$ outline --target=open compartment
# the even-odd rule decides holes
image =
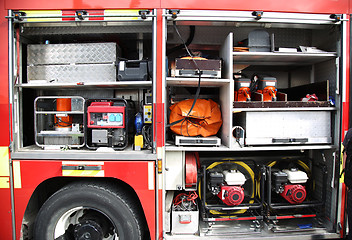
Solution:
[[[142,19],[135,10],[136,18],[112,17],[97,21],[81,21],[78,25],[76,21],[28,22],[21,23],[17,31],[16,37],[17,77],[14,83],[14,121],[18,127],[14,128],[14,148],[17,153],[30,153],[34,151],[46,152],[41,149],[49,150],[48,145],[56,146],[60,149],[71,150],[76,154],[85,153],[99,148],[109,150],[113,146],[86,147],[88,130],[88,108],[84,107],[86,100],[104,101],[108,99],[121,99],[130,103],[124,107],[129,114],[130,131],[126,139],[131,138],[119,150],[129,151],[134,150],[135,141],[134,137],[138,135],[138,149],[149,150],[144,152],[150,153],[153,148],[152,114],[153,110],[153,84],[154,80],[153,61],[154,53],[153,16]],[[49,127],[51,118],[62,114],[72,115],[76,125],[72,124],[73,129],[79,128],[79,135],[74,135],[79,139],[71,145],[73,140],[48,143],[47,133],[42,131]],[[68,110],[58,114],[55,106],[51,109],[37,109],[34,105],[50,98],[55,102],[59,99],[71,99],[71,105],[75,106],[74,99],[81,99],[82,107],[79,112]],[[133,125],[137,116],[140,128],[136,131]],[[102,141],[99,134],[94,136],[96,141]],[[34,111],[36,118],[33,122],[30,118]],[[88,145],[92,146],[92,138],[90,134]],[[53,129],[55,134],[57,135],[59,131]],[[56,135],[56,139],[65,139]],[[60,131],[61,135],[69,133]],[[50,139],[55,139],[51,134]],[[40,146],[40,150],[34,146]]]
[[[340,103],[338,66],[339,62],[338,54],[341,41],[341,30],[339,25],[332,26],[328,32],[325,26],[308,25],[302,24],[298,30],[295,25],[286,24],[284,28],[279,24],[270,28],[259,28],[247,27],[239,28],[234,34],[234,46],[233,56],[235,84],[235,96],[242,96],[242,98],[234,98],[233,113],[232,149],[245,146],[301,145],[312,144],[333,144],[335,135],[334,130],[340,124],[336,122],[336,110]],[[269,48],[261,49],[250,46],[244,39],[251,40],[260,41],[268,38]],[[268,33],[264,36],[253,34],[258,32]],[[248,92],[248,97],[244,99],[245,92]],[[242,85],[239,83],[247,83],[247,85]]]
[[[168,77],[166,78],[167,88],[169,92],[167,101],[170,108],[174,103],[173,100],[178,98],[183,100],[190,99],[204,99],[213,101],[219,106],[221,114],[221,128],[209,135],[205,136],[200,132],[192,135],[176,133],[167,130],[167,141],[170,150],[174,144],[179,148],[184,147],[189,149],[199,147],[205,150],[207,147],[216,148],[230,147],[230,136],[232,116],[231,112],[233,95],[232,88],[232,61],[231,50],[233,37],[228,28],[223,28],[220,35],[213,39],[209,40],[203,37],[206,30],[214,30],[217,28],[210,25],[206,27],[201,25],[197,22],[168,21],[168,40],[166,44],[167,49]],[[213,122],[214,116],[205,117],[206,123],[202,127],[207,125]],[[167,114],[168,120],[170,115],[170,109]],[[187,95],[183,94],[187,91]]]

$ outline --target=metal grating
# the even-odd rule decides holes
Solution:
[[[27,66],[28,78],[29,81],[34,80],[46,80],[49,82],[70,83],[91,82],[116,82],[116,68],[114,64],[86,64],[82,65],[57,65],[35,66]]]
[[[112,63],[116,61],[116,43],[82,43],[78,44],[42,44],[28,45],[28,49],[27,64],[30,65],[59,64],[72,64],[95,63]]]

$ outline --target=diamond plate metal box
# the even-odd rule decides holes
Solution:
[[[35,80],[45,80],[49,82],[75,83],[82,82],[116,82],[116,69],[117,47],[116,43],[81,43],[79,44],[44,44],[28,45],[27,66],[27,70],[28,82]]]

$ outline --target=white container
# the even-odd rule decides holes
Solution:
[[[198,232],[199,218],[199,210],[193,211],[176,211],[172,210],[172,217],[171,215],[172,220],[171,233],[176,235],[181,234],[197,234]]]
[[[228,185],[233,186],[240,186],[244,184],[246,180],[245,176],[240,172],[236,170],[234,170],[226,171],[228,170],[224,171],[223,170],[224,180]]]
[[[306,173],[297,169],[293,169],[289,170],[288,169],[284,169],[283,172],[284,172],[288,175],[288,179],[291,184],[295,184],[306,183],[308,179],[308,177]]]

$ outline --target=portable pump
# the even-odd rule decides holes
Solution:
[[[252,79],[251,88],[251,92],[255,92],[261,94],[262,96],[262,101],[266,102],[275,101],[277,100],[277,81],[275,77],[254,75]]]
[[[276,98],[277,88],[277,82],[276,78],[272,77],[264,77],[259,79],[258,89],[257,92],[263,94],[263,101],[276,101],[277,97]]]
[[[209,179],[208,188],[212,193],[220,198],[223,203],[229,206],[235,206],[241,204],[244,199],[244,192],[242,187],[246,180],[245,176],[238,170],[226,170],[222,172],[209,172]]]
[[[251,80],[247,78],[238,78],[236,79],[235,80],[235,89],[234,93],[235,97],[235,101],[240,102],[252,101],[251,100],[251,93],[250,88]]]
[[[301,171],[296,168],[292,168],[290,169],[285,169],[281,171],[272,171],[273,181],[273,187],[276,193],[281,195],[287,201],[292,204],[298,204],[302,203],[305,199],[307,195],[305,186],[301,184],[307,183],[308,177],[305,172]]]

